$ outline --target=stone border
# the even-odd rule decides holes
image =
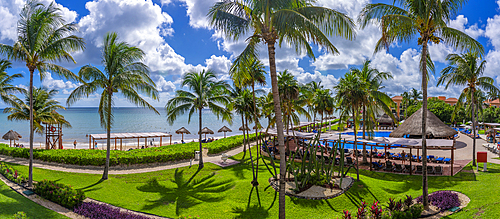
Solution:
[[[292,197],[303,199],[312,200],[325,200],[334,198],[339,196],[343,194],[353,186],[354,182],[354,178],[349,176],[345,176],[344,178],[349,178],[352,180],[351,181],[348,186],[347,186],[339,192],[333,195],[328,196],[324,197],[310,197],[304,196],[297,194],[292,193],[287,190],[285,191],[285,195]],[[271,186],[275,191],[279,192],[279,187],[277,182],[279,182],[280,181],[275,181],[272,177],[268,180]]]
[[[470,198],[464,194],[463,193],[451,190],[438,190],[441,191],[449,191],[458,195],[460,202],[459,210],[453,212],[446,210],[444,212],[440,212],[440,210],[436,207],[430,204],[429,203],[430,209],[425,216],[424,214],[425,210],[422,214],[421,218],[425,218],[429,219],[440,218],[453,214],[462,210],[466,207],[467,207],[470,201]],[[435,191],[435,192],[428,194],[430,195],[439,191]],[[416,202],[415,200],[417,199],[414,199],[415,203]]]

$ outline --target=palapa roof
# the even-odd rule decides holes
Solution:
[[[188,134],[192,134],[185,128],[184,127],[180,128],[180,129],[176,131],[176,134],[183,134],[181,133]]]
[[[222,128],[217,131],[219,132],[232,132],[232,130],[225,126],[222,127]]]
[[[250,130],[247,125],[243,125],[238,129],[241,131],[246,130]]]
[[[208,128],[206,127],[205,127],[199,132],[198,133],[199,135],[201,131],[201,134],[214,134],[214,132]]]
[[[23,137],[18,133],[15,131],[12,130],[8,131],[5,135],[4,134],[2,138],[5,140],[20,140],[18,139]]]
[[[394,124],[394,123],[393,119],[386,114],[384,114],[379,118],[377,120],[378,123],[390,124]]]
[[[422,134],[422,108],[421,108],[408,118],[399,126],[394,131],[390,133],[390,137],[398,137],[400,138],[406,135],[421,136]],[[427,109],[426,128],[426,135],[431,138],[441,138],[453,136],[459,132],[451,128],[445,124],[435,115]]]
[[[110,139],[127,139],[142,138],[146,138],[165,137],[171,137],[172,135],[168,133],[162,132],[149,132],[145,133],[111,133],[110,135]],[[90,134],[90,137],[96,140],[108,139],[107,138],[107,134],[105,133],[103,134]]]

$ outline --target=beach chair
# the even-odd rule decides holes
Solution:
[[[346,161],[344,165],[346,165],[344,166],[354,165],[353,159],[350,157],[346,157]]]
[[[379,170],[383,168],[384,167],[383,164],[382,164],[378,162],[372,162],[372,168],[376,170]]]
[[[393,163],[391,161],[387,161],[385,165],[385,168],[382,170],[392,172],[394,168]]]
[[[435,159],[436,163],[443,163],[444,161],[444,157],[439,157]]]
[[[427,158],[428,161],[431,162],[435,162],[435,156],[431,155],[428,155]]]
[[[419,165],[417,165],[416,168],[415,174],[422,174],[423,172],[423,166]]]
[[[441,166],[436,166],[434,170],[436,175],[442,175],[443,173],[443,167]]]
[[[418,161],[418,157],[416,155],[412,155],[412,161],[416,161],[414,162]]]
[[[348,149],[344,149],[344,156],[348,156],[352,155],[352,151],[351,153]]]
[[[402,164],[395,164],[394,172],[403,172],[404,170],[404,166],[403,168]]]
[[[414,165],[405,165],[405,171],[403,171],[409,173],[414,171],[415,167]]]
[[[442,161],[445,163],[451,163],[451,159],[450,158],[446,158]]]
[[[427,166],[427,173],[430,174],[434,174],[435,173],[434,168],[433,166]]]

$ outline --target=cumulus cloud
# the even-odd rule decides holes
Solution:
[[[168,81],[162,76],[158,75],[152,78],[156,78],[155,83],[158,91],[161,92],[171,92],[175,90],[176,88],[176,87],[172,81]]]
[[[179,0],[182,2],[186,5],[187,9],[187,14],[189,17],[189,25],[194,28],[209,28],[209,23],[206,17],[207,14],[210,7],[214,5],[215,3],[221,1],[219,0]]]
[[[66,89],[73,89],[80,85],[74,83],[70,81],[58,80],[53,78],[49,72],[45,72],[45,77],[41,83],[42,87],[45,87],[49,89],[63,90]]]

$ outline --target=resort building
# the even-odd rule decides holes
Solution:
[[[492,106],[496,108],[500,107],[500,100],[498,99],[494,99],[496,100],[488,100],[483,102],[486,104],[490,107]]]

